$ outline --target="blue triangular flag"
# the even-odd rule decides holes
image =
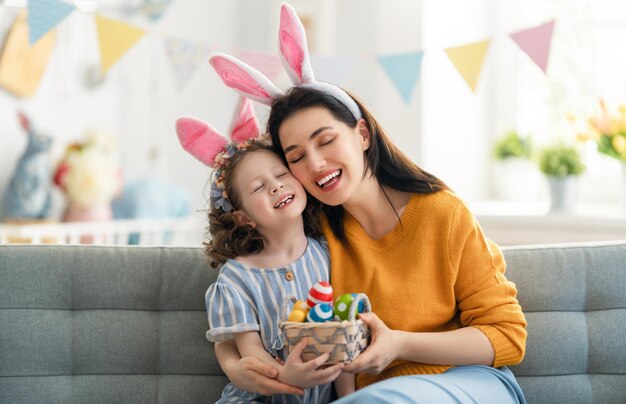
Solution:
[[[28,0],[28,13],[27,20],[29,28],[29,38],[31,47],[36,42],[44,35],[53,28],[71,12],[76,8],[72,5],[55,0]]]
[[[407,53],[395,55],[378,57],[378,61],[384,69],[400,93],[407,104],[410,103],[414,86],[420,73],[423,51],[415,53]]]

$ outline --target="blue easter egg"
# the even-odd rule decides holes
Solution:
[[[357,311],[357,313],[363,313],[364,311],[364,303],[362,299],[358,304]],[[356,298],[357,294],[356,293],[352,293],[353,299]]]
[[[307,315],[307,321],[312,322],[323,322],[331,320],[333,315],[333,309],[331,305],[325,303],[316,304],[312,309],[310,309]]]

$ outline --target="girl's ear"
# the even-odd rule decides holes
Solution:
[[[364,151],[368,150],[371,144],[372,137],[368,126],[365,120],[364,119],[360,119],[357,123],[357,130],[358,130],[361,137],[361,143],[363,152]]]
[[[238,225],[243,226],[248,225],[254,228],[256,227],[256,223],[244,212],[242,210],[238,210],[233,212],[233,216],[234,215]]]

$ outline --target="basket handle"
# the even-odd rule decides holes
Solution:
[[[281,305],[280,316],[280,321],[285,323],[288,319],[289,313],[289,303],[295,304],[296,300],[297,301],[296,297],[292,295],[288,295],[283,298],[283,301]]]
[[[349,308],[348,319],[350,321],[354,321],[356,316],[359,303],[363,301],[364,307],[364,312],[371,312],[371,304],[369,299],[367,295],[363,293],[358,293],[354,298],[351,303]]]

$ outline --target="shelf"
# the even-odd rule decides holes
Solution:
[[[621,240],[626,240],[626,209],[622,209],[616,206],[592,205],[582,205],[570,212],[549,212],[547,204],[534,204],[491,201],[469,202],[470,208],[476,217],[484,232],[491,239],[501,245],[539,244]]]

